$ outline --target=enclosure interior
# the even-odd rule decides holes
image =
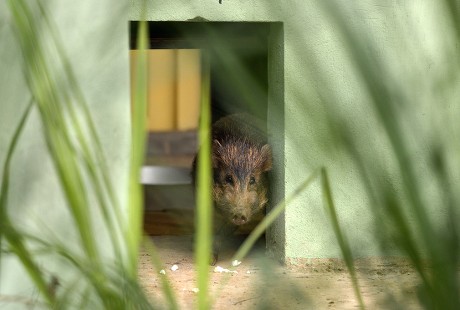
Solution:
[[[270,28],[270,23],[212,22],[196,21],[186,22],[148,22],[149,52],[156,50],[183,52],[188,51],[198,51],[198,67],[202,68],[203,62],[208,61],[210,65],[211,87],[211,109],[213,122],[226,115],[234,113],[248,113],[260,119],[265,131],[267,120],[268,92],[268,43]],[[144,231],[150,235],[177,235],[193,233],[194,194],[191,184],[158,183],[152,184],[144,184],[145,202]],[[193,128],[180,128],[176,127],[155,129],[149,129],[145,166],[156,166],[179,167],[188,173],[198,147],[196,132],[199,114],[196,114]],[[130,52],[136,51],[139,22],[133,20],[130,24]],[[179,114],[184,112],[180,109],[190,109],[191,101],[188,94],[174,94],[174,100],[185,96],[185,106],[179,103],[173,112]],[[170,103],[162,103],[154,98],[147,104],[158,109],[167,109]],[[176,72],[180,71],[180,61],[173,66]],[[187,83],[200,87],[201,80],[197,82]],[[183,86],[173,86],[175,92]],[[249,231],[252,227],[246,227],[243,232]],[[161,72],[156,72],[157,76],[162,76]],[[197,113],[195,108],[192,113]]]

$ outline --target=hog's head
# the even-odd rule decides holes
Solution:
[[[213,140],[212,149],[212,161],[214,178],[213,197],[217,211],[228,221],[235,225],[242,225],[252,220],[254,214],[261,212],[268,201],[267,194],[268,190],[267,173],[272,167],[272,155],[270,146],[268,144],[260,145],[255,144],[243,139],[237,140],[221,141]]]

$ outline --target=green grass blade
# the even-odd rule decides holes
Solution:
[[[201,102],[199,128],[199,134],[200,147],[197,166],[197,177],[196,210],[197,214],[196,227],[196,236],[195,259],[197,271],[198,289],[198,309],[202,310],[211,308],[208,294],[209,268],[211,253],[212,215],[212,201],[211,190],[212,186],[211,171],[211,135],[210,130],[211,126],[210,105],[210,68],[206,59],[203,64],[203,78],[201,92]]]
[[[351,28],[337,7],[328,2],[323,2],[325,9],[330,15],[334,22],[340,30],[349,50],[349,54],[357,70],[362,77],[366,88],[369,92],[372,99],[371,102],[383,126],[392,146],[393,151],[398,164],[404,186],[407,191],[411,209],[416,217],[416,223],[422,236],[425,248],[431,248],[436,252],[440,253],[439,245],[436,241],[435,234],[429,218],[426,212],[426,206],[424,202],[421,198],[421,189],[417,187],[417,180],[413,163],[409,150],[403,139],[403,131],[401,123],[398,120],[398,116],[397,106],[404,106],[404,101],[409,101],[405,97],[400,89],[394,87],[383,78],[386,68],[381,60],[367,53],[366,42],[369,42],[368,33],[360,33]]]
[[[172,309],[174,310],[179,308],[178,306],[176,297],[167,278],[166,274],[162,275],[161,276],[162,290],[165,295],[167,302],[168,300],[169,305],[168,309]],[[155,246],[151,240],[145,237],[144,242],[144,247],[149,254],[153,265],[157,273],[159,273],[163,266],[159,256],[158,257],[158,252]]]
[[[45,249],[64,258],[91,284],[91,296],[96,295],[104,308],[111,309],[139,308],[146,309],[151,308],[140,287],[137,278],[137,263],[139,246],[141,238],[142,202],[139,180],[140,167],[144,157],[145,131],[146,71],[145,58],[141,59],[138,95],[134,110],[133,143],[129,189],[130,201],[128,219],[123,223],[111,184],[101,146],[96,134],[90,114],[72,69],[53,25],[40,1],[34,7],[22,0],[8,2],[12,17],[12,23],[16,30],[16,37],[22,52],[22,63],[27,84],[36,103],[43,126],[43,130],[48,148],[77,231],[80,235],[82,253],[77,253],[62,245],[57,239],[52,243],[41,242]],[[8,241],[11,252],[18,257],[41,293],[51,303],[55,297],[47,291],[46,281],[40,278],[40,271],[33,261],[40,253],[29,253],[24,245],[26,241],[31,242],[34,238],[28,238],[26,233],[18,231],[9,221],[6,216],[1,216],[1,237]],[[115,264],[108,262],[102,263],[94,234],[94,227],[89,209],[93,204],[93,194],[96,199],[96,204],[100,207],[104,226],[108,233],[115,252]],[[128,264],[118,264],[123,249],[128,251]],[[58,58],[51,61],[46,52],[54,47],[57,51]],[[51,33],[50,39],[45,46],[42,33]],[[6,194],[1,196],[2,204],[1,211],[6,210]],[[126,243],[116,236],[122,231],[125,233]],[[72,299],[70,290],[65,291],[65,299]],[[1,184],[7,193],[8,181]],[[59,300],[60,307],[66,304],[67,300]],[[139,37],[147,38],[145,25],[144,32]],[[61,66],[57,71],[53,65],[56,63]],[[145,50],[146,38],[141,48]]]
[[[69,206],[78,229],[83,247],[95,264],[101,264],[96,245],[93,237],[94,235],[89,215],[89,205],[86,192],[70,135],[69,129],[64,116],[63,108],[60,104],[57,84],[45,56],[45,52],[40,37],[37,33],[39,23],[33,15],[29,6],[23,1],[9,1],[10,8],[13,16],[13,22],[17,30],[17,38],[22,51],[25,77],[30,90],[37,104],[42,120],[45,136],[49,150]]]
[[[252,248],[256,242],[271,224],[278,218],[288,205],[298,197],[302,192],[306,190],[319,175],[319,171],[315,171],[303,182],[294,190],[292,194],[276,205],[263,219],[254,229],[239,248],[232,258],[232,262],[235,260],[242,261],[246,256]],[[213,300],[217,299],[220,294],[230,278],[230,274],[226,274],[224,278],[221,282],[213,297]]]
[[[291,195],[281,202],[276,205],[263,219],[250,234],[239,248],[237,252],[233,256],[232,260],[242,260],[249,252],[256,242],[265,231],[280,215],[289,204],[298,197],[301,193],[307,189],[310,185],[318,176],[318,170],[310,175],[307,179],[298,186]]]
[[[348,269],[351,278],[354,291],[360,307],[361,309],[365,309],[365,307],[359,286],[351,250],[347,240],[340,226],[332,197],[332,193],[329,180],[326,169],[323,167],[321,170],[321,177],[323,193],[324,198],[326,207],[332,223],[333,229],[339,244],[342,254],[344,260]]]
[[[27,249],[24,242],[23,236],[13,227],[7,211],[8,194],[9,186],[9,174],[12,157],[21,133],[23,129],[32,106],[32,100],[28,105],[15,131],[11,142],[8,148],[7,154],[4,165],[2,177],[2,181],[0,191],[0,241],[4,237],[8,243],[11,252],[15,254],[21,262],[24,268],[39,291],[48,303],[51,306],[54,302],[54,298],[50,293],[45,279],[37,264],[33,261],[33,256]],[[0,259],[1,257],[1,250],[0,252]]]
[[[69,92],[62,102],[66,105],[72,121],[72,125],[76,132],[88,173],[95,188],[95,192],[97,196],[98,202],[109,230],[109,235],[112,241],[116,257],[122,259],[120,245],[122,238],[116,238],[121,233],[122,223],[122,218],[118,201],[115,196],[112,184],[108,173],[109,169],[103,152],[101,143],[96,132],[95,126],[82,91],[79,86],[74,71],[66,54],[60,37],[56,31],[56,26],[52,23],[40,1],[38,5],[43,19],[47,25],[47,29],[50,33],[63,66],[63,70],[68,81]],[[86,128],[89,132],[89,137],[83,134],[82,126]],[[79,119],[76,115],[76,110],[80,111],[83,117]],[[75,104],[70,97],[72,94],[75,98]]]
[[[368,91],[372,100],[370,101],[381,123],[390,142],[392,151],[401,177],[403,190],[407,195],[407,200],[403,202],[396,201],[394,192],[387,193],[387,200],[388,216],[393,222],[398,231],[399,246],[409,257],[419,273],[423,281],[424,289],[428,294],[421,302],[429,306],[435,306],[441,308],[457,308],[460,303],[458,296],[459,279],[454,276],[458,259],[458,245],[452,247],[451,238],[455,241],[456,228],[449,223],[450,219],[446,217],[445,224],[451,232],[447,238],[448,242],[439,242],[447,237],[435,224],[436,220],[430,211],[434,209],[424,198],[426,189],[419,177],[421,169],[417,166],[420,160],[410,148],[410,142],[405,141],[408,121],[399,115],[403,108],[410,108],[412,113],[416,111],[417,103],[413,102],[412,97],[405,92],[404,83],[396,83],[388,78],[385,74],[390,69],[379,57],[369,52],[368,44],[373,41],[370,37],[372,33],[351,27],[345,16],[337,7],[327,2],[323,2],[332,20],[340,31],[349,51],[349,56],[362,79],[364,88]],[[447,0],[440,7],[447,16],[454,14],[451,19],[452,31],[451,35],[455,35],[458,39],[458,5],[451,1]],[[443,134],[434,127],[434,132],[438,131],[439,137],[438,141],[427,140],[429,148],[436,149],[438,143],[442,143]],[[414,216],[413,220],[403,214],[397,209],[404,204],[409,206],[409,210]],[[433,271],[427,273],[421,265],[423,259],[428,260],[433,267]],[[440,81],[434,74],[429,81],[433,86]],[[458,59],[452,59],[452,65],[445,73],[458,65]],[[458,70],[453,69],[451,78],[456,78]],[[406,231],[417,238],[405,238]],[[446,197],[446,201],[455,201],[455,197]],[[446,100],[443,93],[438,99]],[[441,207],[446,207],[446,202],[441,202]],[[443,187],[438,185],[439,192],[443,191]],[[444,175],[438,181],[442,185]],[[451,159],[453,154],[444,153]],[[413,126],[412,130],[418,130]]]
[[[147,102],[147,25],[145,21],[141,21],[139,25],[138,42],[138,54],[136,66],[136,86],[132,111],[132,140],[130,164],[129,184],[128,217],[128,225],[129,229],[125,228],[129,259],[128,260],[128,270],[130,275],[133,276],[137,274],[137,264],[142,232],[142,206],[143,200],[140,181],[140,170],[144,160],[144,156],[146,132]]]

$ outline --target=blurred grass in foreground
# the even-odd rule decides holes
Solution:
[[[138,180],[144,151],[145,91],[145,59],[140,59],[138,65],[138,87],[134,108],[133,144],[130,171],[130,214],[123,220],[109,177],[103,154],[87,107],[55,30],[41,6],[38,16],[24,0],[11,0],[7,3],[12,14],[18,42],[21,46],[24,70],[33,104],[26,110],[13,136],[4,166],[0,196],[0,259],[5,255],[14,255],[20,260],[41,296],[37,304],[43,303],[50,308],[74,305],[78,308],[132,309],[148,309],[154,308],[143,292],[136,277],[138,248],[141,243],[141,230],[142,202]],[[362,143],[349,130],[348,121],[336,114],[333,96],[324,95],[328,120],[335,126],[342,145],[355,161],[368,194],[382,234],[374,237],[384,245],[390,240],[410,258],[422,281],[419,294],[421,305],[429,309],[460,309],[458,274],[459,254],[458,209],[459,205],[458,187],[459,147],[457,117],[442,119],[431,128],[433,135],[423,157],[429,165],[422,167],[430,172],[437,190],[442,193],[442,207],[446,211],[439,224],[435,225],[430,217],[431,206],[424,199],[424,187],[418,178],[420,174],[417,158],[406,142],[408,128],[414,130],[410,134],[417,135],[417,126],[407,126],[411,119],[401,119],[401,106],[415,113],[416,105],[407,94],[402,80],[398,84],[387,72],[386,66],[372,51],[371,30],[355,30],[338,6],[328,5],[335,2],[325,2],[324,11],[341,32],[340,36],[347,47],[349,57],[371,99],[370,103],[389,140],[399,170],[401,183],[388,181],[386,173],[374,165],[374,156],[360,152]],[[9,217],[7,203],[10,162],[30,109],[37,109],[43,124],[43,133],[76,226],[80,235],[81,254],[56,241],[37,239],[17,229]],[[209,263],[211,241],[210,166],[208,156],[200,156],[198,203],[197,264],[199,293],[198,309],[208,309],[212,300],[209,295]],[[233,258],[242,259],[265,229],[284,209],[290,201],[309,186],[315,177],[321,177],[326,205],[345,261],[353,279],[356,294],[360,300],[359,288],[354,274],[353,257],[335,212],[331,185],[324,169],[310,177],[288,198],[277,206],[253,232]],[[49,279],[41,271],[30,248],[30,244],[59,255],[84,278],[82,287],[75,294],[73,285],[65,286],[62,293],[56,294]],[[94,239],[94,229],[89,218],[89,205],[96,205],[100,208],[113,248],[114,261],[108,263],[103,261]],[[67,87],[57,86],[58,75],[50,67],[40,40],[38,18],[43,18],[47,22],[46,30],[53,33],[55,47],[65,70],[58,78],[65,78]],[[444,90],[458,87],[460,67],[460,52],[452,54],[452,65],[439,75],[445,80],[428,80],[441,88],[431,99],[458,104],[458,98],[451,98]],[[204,82],[200,132],[202,153],[209,154],[209,99],[207,95],[209,84]],[[442,2],[451,19],[451,32],[445,34],[458,44],[460,40],[460,15],[458,1],[446,0]],[[165,277],[162,287],[171,308],[177,308],[175,297]],[[238,67],[238,77],[243,88],[250,84],[250,75]],[[146,247],[152,255],[155,268],[161,267],[154,245],[147,243]],[[399,186],[405,194],[403,198],[394,193]],[[91,201],[89,187],[93,188],[96,204]],[[139,38],[146,38],[145,28],[141,27]],[[223,40],[215,49],[225,51]],[[146,41],[141,40],[139,49],[146,49]],[[406,205],[414,217],[407,215]],[[250,98],[250,89],[245,89],[246,95]],[[233,58],[227,65],[234,65]]]
[[[433,10],[427,16],[426,23],[434,22],[427,18],[434,18],[437,26],[444,31],[436,46],[440,59],[449,59],[449,65],[438,60],[436,73],[414,76],[409,75],[423,69],[417,61],[430,58],[429,51],[422,48],[427,44],[417,34],[426,32],[429,27],[418,29],[410,15],[401,14],[398,19],[401,33],[392,35],[405,40],[405,49],[399,49],[398,68],[385,62],[384,57],[376,52],[373,29],[361,29],[352,25],[347,19],[344,7],[333,1],[326,1],[321,4],[329,19],[339,32],[339,37],[343,40],[349,59],[364,89],[369,95],[369,104],[390,145],[390,149],[398,171],[397,178],[382,168],[375,159],[379,158],[376,150],[366,153],[366,147],[351,129],[350,122],[334,111],[335,96],[323,94],[330,123],[336,122],[337,135],[357,166],[370,201],[370,207],[375,216],[376,228],[375,240],[385,249],[391,242],[408,257],[422,280],[418,295],[420,304],[427,309],[456,309],[460,308],[459,263],[460,246],[459,231],[459,177],[460,147],[458,119],[460,68],[460,54],[458,48],[460,33],[460,7],[458,1],[446,0],[425,6]],[[357,4],[354,8],[356,18],[363,18]],[[428,117],[418,117],[421,112],[433,113]],[[444,109],[451,104],[454,109]],[[406,9],[412,8],[408,3]]]
[[[5,236],[8,245],[2,245],[2,253],[6,249],[19,258],[41,295],[35,303],[40,304],[42,299],[50,308],[59,307],[80,307],[114,309],[147,309],[152,308],[137,280],[137,269],[138,249],[140,244],[142,211],[140,198],[139,167],[143,152],[144,140],[140,132],[143,132],[143,112],[138,110],[136,122],[133,132],[132,177],[135,181],[130,190],[130,213],[126,222],[122,217],[120,207],[115,197],[102,149],[94,128],[89,111],[55,28],[40,1],[32,5],[27,1],[8,1],[16,37],[22,52],[22,64],[29,91],[33,99],[33,108],[37,109],[43,125],[43,134],[69,209],[80,237],[80,245],[81,253],[53,238],[46,240],[31,236],[18,230],[8,218],[7,198],[8,190],[8,165],[25,120],[25,116],[17,129],[11,145],[3,176],[0,211],[2,216],[1,237]],[[40,249],[39,253],[52,253],[61,257],[81,278],[78,282],[67,285],[58,278],[48,278],[37,264],[36,248]],[[94,237],[97,228],[99,233],[106,231],[110,239],[113,261],[102,259],[108,253],[102,253]],[[89,207],[99,207],[104,227],[95,227],[90,215]],[[58,57],[52,61],[59,64],[63,71],[58,73],[50,62],[47,54],[51,49]],[[53,45],[45,45],[44,40],[38,31],[45,31],[51,35]],[[141,83],[139,93],[145,93],[145,85]],[[142,97],[136,104],[142,109]],[[57,236],[60,232],[50,232]],[[55,292],[59,287],[59,295]]]

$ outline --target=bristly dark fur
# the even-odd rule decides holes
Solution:
[[[247,114],[233,114],[218,120],[212,125],[212,144],[213,168],[215,168],[215,160],[222,157],[222,161],[234,168],[236,172],[240,172],[249,171],[253,169],[257,169],[270,170],[271,166],[271,149],[266,147],[264,150],[265,153],[269,153],[266,158],[262,158],[257,150],[260,150],[267,142],[266,134],[259,120]],[[197,158],[195,157],[192,166],[192,181],[195,186],[196,179],[196,170]],[[264,167],[264,159],[269,158],[269,167]],[[220,145],[226,148],[217,148]],[[247,150],[247,152],[241,152],[241,150]]]
[[[271,156],[269,148],[255,144],[251,141],[247,139],[236,139],[234,136],[220,141],[216,139],[213,143],[213,154],[212,152],[213,167],[218,170],[219,166],[226,167],[230,170],[242,181],[246,176],[254,171],[259,171],[263,172],[268,170],[271,166],[271,162],[270,158]]]
[[[212,134],[213,140],[224,141],[247,141],[247,142],[257,146],[261,146],[267,143],[266,134],[259,120],[254,118],[247,114],[234,114],[220,119],[212,126]]]

